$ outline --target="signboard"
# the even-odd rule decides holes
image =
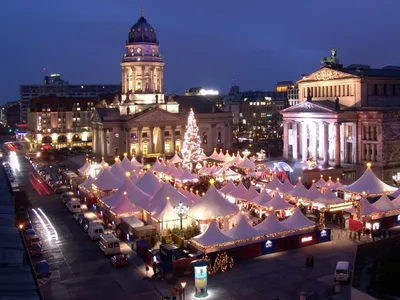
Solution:
[[[276,242],[273,240],[266,240],[268,241],[264,241],[261,243],[262,251],[263,254],[270,254],[276,252]]]
[[[316,238],[318,243],[327,242],[331,240],[331,230],[329,229],[324,229],[320,231],[317,231],[316,234]]]

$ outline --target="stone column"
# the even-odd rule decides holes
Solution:
[[[317,162],[318,160],[318,132],[317,134],[318,128],[318,123],[314,122],[312,124],[312,129],[310,138],[311,136],[312,140],[312,155]]]
[[[284,159],[288,159],[288,150],[289,145],[288,140],[289,140],[288,133],[288,128],[289,122],[287,121],[283,121],[283,128],[284,126],[283,135],[283,157]]]
[[[302,142],[302,162],[306,162],[308,158],[308,153],[307,136],[308,132],[307,131],[307,123],[303,121],[301,124],[302,128],[302,136],[301,134]]]
[[[130,130],[129,128],[125,128],[126,139],[125,142],[125,151],[123,151],[129,154],[130,154]]]
[[[163,93],[164,92],[164,88],[163,75],[163,67],[161,67],[160,70],[160,93]]]
[[[374,144],[369,145],[371,146],[371,161],[374,162],[376,161],[375,152],[376,145]]]
[[[293,160],[297,160],[298,158],[298,125],[296,121],[293,121],[292,124],[292,154]]]
[[[165,154],[165,126],[160,126],[161,136],[161,149],[160,153]]]
[[[137,129],[138,139],[138,145],[137,154],[142,154],[142,129],[143,129],[142,127],[138,127]]]
[[[323,167],[329,167],[329,123],[327,122],[323,122],[323,130],[321,135],[323,140],[323,144],[322,142],[323,148]]]
[[[335,167],[341,167],[340,158],[341,141],[340,134],[340,124],[341,123],[337,122],[335,124]]]
[[[141,67],[142,71],[142,78],[141,89],[144,93],[146,87],[145,84],[145,66],[143,66]]]
[[[126,67],[122,67],[122,75],[121,73],[122,77],[122,82],[121,80],[122,86],[122,93],[125,93],[126,87]]]
[[[136,90],[136,76],[135,67],[133,67],[135,66],[131,67],[132,77],[132,89],[131,87],[133,94]]]
[[[155,149],[154,149],[155,147],[153,139],[154,137],[154,127],[150,127],[150,140],[149,144],[150,146],[149,153],[155,153]]]
[[[358,163],[357,158],[358,149],[357,140],[357,123],[355,122],[351,124],[352,128],[352,163]]]
[[[172,130],[172,150],[174,154],[176,151],[176,137],[175,133],[176,129],[176,126],[171,126]]]

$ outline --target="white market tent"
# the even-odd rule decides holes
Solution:
[[[287,193],[293,189],[294,187],[291,183],[289,179],[286,179],[283,183],[279,190],[280,192]]]
[[[294,229],[302,229],[308,227],[315,226],[314,222],[310,220],[304,215],[299,207],[297,207],[294,212],[292,216],[282,222],[283,224],[289,228]]]
[[[162,184],[159,180],[153,173],[150,169],[136,182],[136,184],[141,190],[147,194],[152,195],[154,195],[158,190],[161,186]]]
[[[231,163],[229,162],[233,161],[234,157],[230,155],[228,151],[227,151],[225,155],[225,163]]]
[[[153,217],[158,220],[162,220],[162,222],[166,222],[175,221],[179,220],[179,216],[175,213],[173,205],[172,206],[171,201],[166,200],[165,203],[164,207],[160,210],[153,213],[152,216]]]
[[[136,183],[139,178],[140,178],[142,174],[139,172],[135,172],[135,171],[131,173],[130,178],[134,184],[135,183]]]
[[[251,202],[257,205],[265,207],[269,207],[268,202],[269,204],[269,200],[270,202],[272,198],[266,190],[264,189],[260,194],[260,195],[253,199]]]
[[[169,166],[168,170],[164,171],[166,172],[164,173],[168,175],[171,176],[179,169],[173,165],[172,165],[170,166]]]
[[[317,198],[313,199],[313,202],[315,202],[323,204],[327,206],[330,205],[339,204],[344,202],[344,199],[342,199],[336,196],[336,194],[330,189],[326,189],[325,193],[321,194],[322,195]]]
[[[172,177],[177,178],[181,176],[184,172],[184,171],[185,170],[180,167],[178,167],[174,172],[169,175]]]
[[[391,200],[390,200],[386,194],[383,194],[376,202],[371,205],[379,210],[384,211],[386,211],[384,212],[394,210],[396,209],[394,205]]]
[[[228,194],[228,193],[236,188],[235,184],[230,180],[229,180],[227,184],[220,189],[219,192],[225,194],[225,195]]]
[[[333,190],[337,190],[342,188],[343,186],[343,184],[341,183],[339,178],[337,178],[336,182],[333,183],[332,186],[329,187]]]
[[[204,151],[202,148],[201,156],[201,160],[205,160],[208,159],[207,155],[205,155]]]
[[[248,191],[245,187],[241,181],[234,189],[227,193],[230,196],[234,198],[239,198]]]
[[[175,152],[174,156],[170,159],[167,161],[172,164],[181,163],[183,162],[183,159],[180,157],[179,156],[177,152]]]
[[[306,196],[307,199],[309,200],[313,200],[320,197],[322,195],[321,192],[317,189],[316,184],[312,184],[312,185],[308,190]]]
[[[90,190],[92,186],[92,184],[95,180],[95,178],[93,178],[93,177],[89,175],[85,181],[78,186],[87,190]]]
[[[233,241],[231,237],[228,236],[221,232],[214,221],[212,221],[205,232],[197,236],[192,238],[192,240],[196,242],[202,246],[212,246],[212,245],[225,243]]]
[[[111,209],[112,212],[119,217],[122,216],[126,216],[135,212],[137,212],[141,210],[138,208],[129,200],[126,192],[124,192],[124,193],[117,204],[113,207]]]
[[[247,158],[243,159],[239,164],[236,165],[240,168],[247,169],[249,169],[253,170],[255,167],[255,163],[250,160],[250,159],[246,157]]]
[[[134,168],[139,168],[143,166],[140,162],[137,161],[135,157],[132,157],[131,162]]]
[[[193,193],[189,191],[188,191],[184,194],[182,195],[186,196],[192,203],[198,202],[197,201],[201,198],[200,195]]]
[[[278,194],[280,193],[276,193],[274,197],[268,202],[268,206],[273,208],[271,209],[275,211],[279,210],[283,210],[293,208],[294,205],[287,202]]]
[[[195,203],[189,210],[188,215],[192,217],[197,220],[209,220],[214,218],[223,217],[231,215],[238,213],[239,209],[236,205],[231,203],[223,197],[221,193],[220,194],[214,185],[211,185],[204,196]]]
[[[391,201],[395,208],[396,209],[400,209],[400,195],[396,197],[396,198]]]
[[[226,179],[238,180],[238,179],[242,178],[242,175],[236,172],[229,168],[228,168],[223,175],[224,175]]]
[[[256,185],[250,185],[249,189],[242,195],[238,198],[251,202],[252,202],[252,200],[260,195],[260,193],[256,191],[255,186]]]
[[[181,201],[185,205],[191,206],[192,204],[190,200],[182,194],[175,189],[170,183],[164,183],[161,187],[150,200],[148,207],[149,211],[155,214],[161,212],[165,207],[168,201],[173,205],[171,206],[177,206]],[[166,198],[169,197],[169,200]]]
[[[104,157],[102,157],[102,159],[100,163],[100,166],[103,167],[107,164],[104,159]]]
[[[377,177],[374,173],[370,167],[368,167],[360,178],[353,183],[349,185],[345,186],[340,189],[346,192],[360,194],[364,193],[371,195],[377,195],[385,193],[391,193],[397,190],[396,188],[386,184]]]
[[[85,175],[88,171],[89,173],[90,167],[91,169],[91,164],[88,160],[87,158],[86,161],[84,165],[80,168],[78,170],[79,173],[83,175]]]
[[[155,162],[151,167],[151,170],[155,172],[160,172],[158,173],[164,172],[164,170],[168,167],[163,163],[161,163],[157,158]]]
[[[194,174],[189,171],[190,170],[185,169],[181,174],[175,177],[176,180],[178,181],[185,182],[189,182],[198,181],[198,177],[197,174]]]
[[[225,158],[226,159],[224,154],[223,153],[222,149],[221,148],[220,152],[219,152],[216,160],[223,162],[225,162]]]
[[[102,171],[94,181],[93,184],[94,185],[99,189],[103,191],[111,190],[119,188],[123,183],[123,178],[125,177],[118,178],[113,175],[110,170],[110,167],[106,164],[104,166]]]
[[[322,187],[325,186],[326,182],[323,177],[323,175],[321,175],[319,180],[316,182],[315,181],[315,185],[318,187]]]
[[[274,191],[277,189],[275,188],[279,188],[280,191],[282,187],[282,183],[277,177],[273,177],[273,179],[268,183],[267,184],[265,188],[269,190]],[[293,190],[293,187],[292,188]]]
[[[400,188],[399,188],[393,193],[389,195],[392,197],[397,198],[399,195],[400,197]]]
[[[364,195],[360,200],[361,210],[361,215],[364,216],[368,216],[377,213],[383,212],[383,211],[375,207],[371,204],[370,203]]]
[[[284,224],[277,219],[275,213],[274,214],[273,212],[268,215],[264,221],[254,227],[256,230],[265,235],[277,233],[287,231],[289,228]]]
[[[124,178],[126,173],[126,170],[122,167],[122,163],[118,160],[118,162],[114,163],[111,167],[110,172],[117,178]]]
[[[302,182],[299,180],[296,185],[291,191],[290,191],[286,193],[294,197],[306,198],[308,193],[308,189],[304,186]]]
[[[207,159],[218,160],[218,153],[215,147],[213,152],[209,157],[208,155]]]
[[[324,185],[320,187],[329,188],[331,189],[334,185],[335,184],[332,180],[330,176],[328,180],[329,181],[326,181]]]
[[[114,193],[111,197],[118,192],[118,193],[122,195],[124,191],[125,192],[126,192],[129,199],[129,200],[137,206],[142,208],[145,209],[147,208],[149,201],[149,200],[151,196],[147,194],[140,189],[134,184],[130,178],[130,177],[125,176],[123,185]]]
[[[123,169],[128,172],[132,172],[132,171],[134,168],[134,166],[130,160],[128,159],[126,155],[124,155],[124,157],[120,164]]]
[[[239,219],[239,220],[236,225],[231,229],[225,232],[225,236],[226,235],[230,237],[234,240],[241,240],[250,239],[254,237],[260,236],[260,233],[249,224],[248,220],[244,215],[240,214]]]

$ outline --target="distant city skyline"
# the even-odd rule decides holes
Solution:
[[[74,84],[97,84],[121,83],[120,63],[129,29],[139,18],[142,4],[146,19],[155,28],[165,62],[165,91],[183,94],[185,89],[196,86],[202,86],[226,93],[234,81],[243,90],[272,89],[276,82],[283,80],[299,80],[302,73],[308,73],[318,68],[320,57],[329,56],[331,47],[338,49],[338,56],[344,65],[356,63],[380,67],[399,64],[397,55],[400,43],[389,29],[398,28],[400,24],[396,14],[400,6],[400,2],[388,1],[377,2],[364,0],[325,2],[311,0],[306,2],[290,1],[283,3],[270,3],[260,0],[247,3],[232,0],[219,2],[179,1],[160,2],[149,0],[144,3],[122,0],[100,5],[94,1],[81,1],[73,0],[61,3],[44,0],[35,3],[25,0],[0,4],[0,25],[6,29],[0,35],[8,46],[2,49],[1,64],[3,68],[0,79],[3,87],[0,102],[19,100],[19,84],[37,84],[43,82],[43,67],[50,73],[60,73],[62,78]]]

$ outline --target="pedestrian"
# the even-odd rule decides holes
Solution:
[[[172,289],[172,294],[171,292],[172,296],[172,300],[178,300],[176,299],[177,295],[177,288],[174,286]]]
[[[306,258],[306,268],[307,270],[310,266],[310,259],[308,255]]]
[[[361,232],[362,234],[361,229],[359,229],[358,232],[358,238],[359,242],[361,238]]]
[[[386,229],[383,229],[383,230],[382,234],[384,239],[386,238]]]
[[[183,300],[183,288],[181,287],[179,287],[179,299],[182,300]]]
[[[309,265],[311,269],[312,270],[313,270],[314,264],[314,258],[312,255],[310,259]]]

